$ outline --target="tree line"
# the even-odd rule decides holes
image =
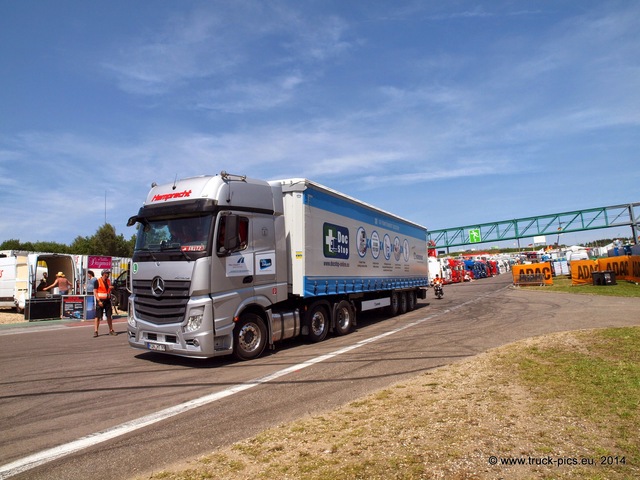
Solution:
[[[0,250],[11,250],[68,254],[81,255],[93,255],[123,257],[132,257],[136,238],[135,234],[127,241],[122,234],[116,235],[115,227],[110,224],[106,223],[98,229],[94,235],[85,237],[81,236],[76,237],[70,245],[50,241],[22,242],[17,239],[11,239],[3,241],[0,245]]]

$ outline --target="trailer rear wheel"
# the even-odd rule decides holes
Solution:
[[[241,360],[249,360],[259,357],[263,352],[266,345],[267,331],[263,320],[259,315],[249,313],[242,315],[235,327],[234,332],[234,356]]]
[[[335,334],[340,336],[348,334],[351,330],[353,328],[354,322],[355,313],[349,302],[342,300],[338,304],[335,310],[335,326],[334,328]]]
[[[407,309],[408,311],[412,311],[416,308],[417,302],[416,292],[414,291],[410,291],[408,292],[407,293]]]
[[[327,336],[330,324],[330,320],[327,309],[324,305],[320,304],[312,305],[307,314],[309,332],[307,336],[311,342],[315,343],[323,341]]]
[[[391,317],[398,315],[399,309],[399,297],[398,292],[393,291],[391,294],[390,300],[390,304],[387,308],[387,314]]]
[[[406,313],[408,309],[407,293],[406,292],[403,292],[399,293],[399,313],[402,314]]]

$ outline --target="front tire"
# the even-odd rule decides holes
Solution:
[[[240,360],[250,360],[259,357],[265,349],[267,337],[267,330],[263,320],[259,315],[253,314],[243,314],[234,329],[234,356]]]

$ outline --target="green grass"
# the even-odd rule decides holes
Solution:
[[[640,328],[628,327],[574,333],[575,337],[580,341],[580,348],[564,345],[545,347],[532,347],[517,352],[508,362],[518,372],[518,376],[543,405],[558,402],[567,406],[569,412],[583,424],[591,424],[600,434],[590,440],[595,443],[582,446],[596,455],[625,457],[626,465],[640,467]],[[614,478],[632,478],[624,476],[625,466],[619,465],[612,469],[623,476]],[[598,444],[598,437],[609,440]]]
[[[579,285],[572,285],[571,280],[568,276],[558,276],[553,278],[553,285],[537,286],[527,286],[522,288],[555,292],[573,293],[595,295],[629,297],[640,297],[640,285],[630,282],[624,281],[617,281],[617,285],[595,286],[591,284]]]

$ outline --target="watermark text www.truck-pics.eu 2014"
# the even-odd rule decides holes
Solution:
[[[280,340],[302,335],[312,342],[322,341],[329,332],[342,336],[354,329],[358,312],[385,307],[391,316],[414,309],[418,298],[426,298],[428,283],[426,228],[306,179],[292,179],[267,182],[223,172],[219,175],[194,177],[163,185],[154,185],[138,213],[129,220],[129,226],[138,224],[137,240],[132,262],[128,320],[128,341],[133,347],[177,355],[204,358],[232,354],[241,359],[252,359]]]

